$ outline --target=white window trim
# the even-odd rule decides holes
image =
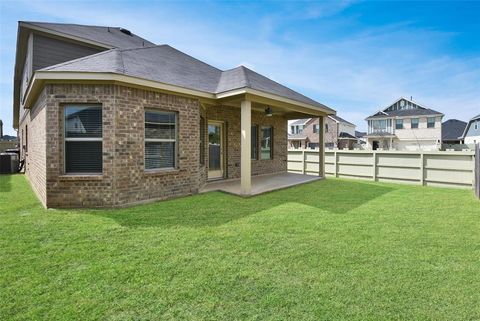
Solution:
[[[99,176],[103,175],[103,109],[101,104],[94,104],[68,103],[63,105],[63,165],[63,174],[65,175],[88,176],[92,175]],[[66,172],[66,159],[67,155],[66,150],[66,143],[70,141],[72,142],[79,141],[102,141],[102,170],[99,172]],[[65,118],[66,112],[66,108],[74,106],[80,106],[86,108],[96,108],[100,107],[102,116],[101,122],[102,124],[102,137],[99,138],[95,137],[91,137],[81,138],[77,137],[73,138],[67,138]]]
[[[146,135],[145,125],[144,128],[144,142],[143,146],[144,154],[143,156],[144,160],[144,172],[153,172],[170,171],[178,169],[178,152],[179,148],[178,137],[178,120],[179,116],[178,112],[175,111],[161,110],[145,108],[144,111],[144,124],[168,125],[173,124],[171,123],[149,122],[145,121],[145,115],[147,112],[160,113],[171,113],[175,115],[175,139],[167,139],[147,138]],[[174,142],[175,144],[174,166],[172,167],[146,168],[145,155],[146,150],[145,149],[145,144],[148,142]]]

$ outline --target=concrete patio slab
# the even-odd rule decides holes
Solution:
[[[323,177],[283,172],[282,173],[268,174],[266,175],[252,176],[251,181],[251,193],[248,195],[241,194],[241,186],[240,179],[221,180],[208,182],[199,192],[202,193],[213,191],[220,191],[241,196],[251,196],[289,187],[322,179]]]

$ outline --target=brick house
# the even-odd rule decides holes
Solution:
[[[223,179],[239,179],[241,194],[250,195],[252,188],[252,176],[274,173],[285,173],[287,169],[287,120],[310,117],[319,117],[321,125],[325,116],[336,113],[332,109],[242,66],[223,71],[200,61],[167,45],[156,45],[122,28],[49,23],[19,22],[14,83],[14,126],[19,132],[22,158],[26,160],[25,173],[38,197],[46,207],[119,206],[198,193],[208,181]],[[323,150],[318,154],[323,165]],[[323,166],[318,174],[323,177]]]
[[[354,144],[357,143],[358,139],[355,135],[355,125],[336,115],[330,115],[325,118],[324,140],[326,148],[345,148],[352,149]],[[315,149],[319,148],[319,139],[321,138],[319,135],[320,122],[319,118],[310,118],[297,120],[289,122],[289,134],[288,138],[289,144],[289,148],[299,149]]]

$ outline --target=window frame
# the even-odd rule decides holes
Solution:
[[[259,140],[260,140],[260,148],[259,152],[260,156],[259,159],[262,160],[273,160],[273,139],[274,135],[273,131],[273,126],[269,125],[264,125],[266,126],[261,126],[260,130],[261,136]],[[262,148],[263,134],[263,129],[265,128],[269,128],[270,130],[270,153],[269,158],[263,158]]]
[[[395,119],[395,129],[398,130],[404,129],[404,124],[403,119]]]
[[[143,148],[144,156],[143,154],[144,166],[144,172],[152,172],[173,171],[178,169],[179,147],[178,133],[179,131],[179,113],[176,111],[167,110],[151,108],[144,108],[143,116],[144,116],[143,122],[144,126],[144,139]],[[146,116],[146,112],[161,113],[169,113],[175,115],[175,129],[174,131],[175,135],[175,139],[169,139],[147,138],[146,135],[146,123],[147,125]],[[174,167],[146,168],[146,142],[175,142],[174,159]],[[163,124],[156,122],[149,122],[147,123],[159,124]]]
[[[63,175],[82,176],[99,176],[103,175],[104,164],[103,163],[103,104],[95,104],[73,103],[67,103],[63,104],[62,108],[63,116],[62,114],[63,122]],[[74,107],[79,106],[89,108],[100,108],[101,112],[101,120],[102,134],[100,138],[94,137],[89,137],[85,138],[77,137],[67,138],[66,125],[66,109],[69,107]],[[90,142],[99,141],[102,143],[101,170],[100,172],[67,172],[66,166],[67,164],[67,148],[66,146],[68,141],[75,142]]]
[[[259,160],[259,128],[260,126],[256,124],[252,124],[251,127],[251,132],[254,126],[256,128],[255,133],[256,131],[256,137],[255,141],[253,141],[253,137],[251,137],[251,160]],[[255,143],[255,156],[254,154],[252,158],[252,154],[254,150],[253,148],[254,144],[252,143]]]
[[[411,129],[418,129],[419,127],[419,118],[411,118],[410,122],[411,124]],[[415,123],[413,121],[416,120],[416,122]],[[414,123],[415,125],[415,126],[414,128]]]
[[[436,118],[437,117],[427,117],[427,127],[428,129],[435,128]],[[432,123],[429,122],[429,120],[431,120],[433,119],[433,125],[431,126],[429,125],[432,124]]]

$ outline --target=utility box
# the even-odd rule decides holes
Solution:
[[[9,154],[5,153],[0,153],[0,174],[10,174],[11,172],[11,157]]]
[[[1,153],[0,156],[0,174],[10,174],[18,172],[19,166],[19,158],[18,154],[14,153]]]

